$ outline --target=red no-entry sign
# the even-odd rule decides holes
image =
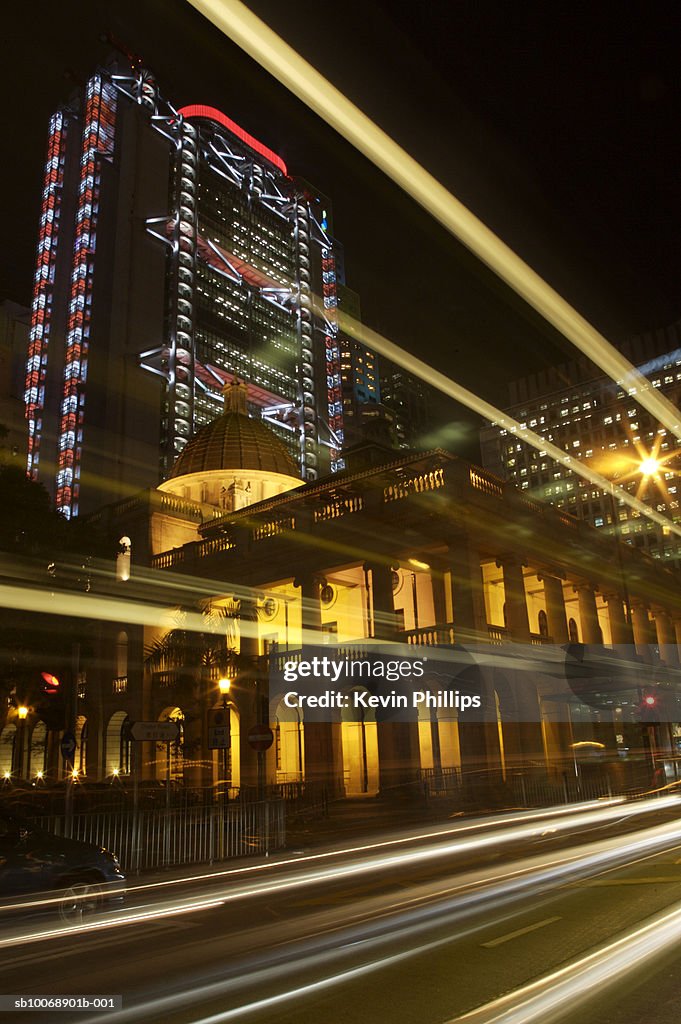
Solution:
[[[266,751],[272,744],[274,739],[274,735],[271,729],[266,725],[255,725],[250,728],[248,732],[248,742],[252,749],[259,751]]]

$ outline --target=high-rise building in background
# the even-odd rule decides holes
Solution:
[[[343,314],[357,323],[361,323],[360,295],[346,286],[339,273],[338,294],[338,307],[341,313],[339,339],[343,396],[343,411],[346,447],[379,440],[385,446],[395,446],[392,418],[381,402],[380,368],[382,364],[377,355],[343,329]],[[343,262],[339,261],[339,269],[343,269]]]
[[[27,308],[6,299],[0,305],[0,459],[22,465],[26,463],[27,435],[23,397],[26,355],[29,332],[30,312]]]
[[[423,447],[423,438],[434,427],[433,404],[434,391],[431,387],[401,367],[387,360],[381,360],[380,372],[382,401],[393,421],[392,427],[395,439],[395,447],[409,449]]]
[[[177,108],[163,98],[153,77],[141,67],[120,69],[114,64],[93,74],[78,100],[54,113],[49,126],[25,389],[29,475],[47,485],[65,516],[77,515],[165,479],[191,436],[220,412],[223,385],[236,376],[247,383],[249,411],[265,420],[286,445],[305,481],[343,467],[344,417],[337,315],[337,271],[330,202],[305,181],[291,177],[282,159],[217,109],[200,105]]]
[[[520,422],[638,497],[674,522],[681,522],[679,503],[678,463],[668,457],[677,447],[675,440],[636,401],[634,396],[604,375],[586,358],[514,381],[510,386],[510,405],[504,410]],[[677,536],[584,479],[495,424],[484,427],[481,436],[483,466],[505,480],[511,481],[530,495],[550,502],[601,529],[620,535],[624,540],[671,564],[681,565],[681,545]],[[639,371],[676,406],[681,398],[681,321],[666,328],[640,335],[621,345],[621,351],[638,366]],[[661,462],[658,473],[643,478],[639,466],[650,455]]]

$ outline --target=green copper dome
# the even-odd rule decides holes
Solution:
[[[225,470],[255,470],[292,477],[300,477],[299,470],[284,445],[262,421],[249,417],[246,405],[247,386],[239,381],[234,381],[224,387],[225,410],[221,416],[201,429],[188,443],[176,460],[170,474],[171,479],[191,474]]]

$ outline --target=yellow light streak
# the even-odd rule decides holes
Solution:
[[[188,0],[211,22],[337,131],[413,198],[554,327],[627,391],[681,441],[681,417],[677,408],[654,388],[646,378],[564,299],[426,170],[239,0]]]
[[[678,411],[628,360],[515,253],[407,153],[239,0],[188,0],[201,13],[396,182],[520,296],[674,434],[681,440],[681,419]],[[610,482],[520,423],[391,342],[339,311],[339,327],[444,393],[501,426],[603,490],[611,490]],[[620,500],[681,537],[681,528],[617,486],[612,490]]]
[[[509,434],[543,452],[560,464],[621,501],[677,535],[681,536],[681,527],[606,477],[592,469],[589,465],[572,456],[477,395],[365,325],[339,310],[338,319],[341,330],[406,369],[446,395],[507,430]]]

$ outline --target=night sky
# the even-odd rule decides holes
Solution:
[[[681,89],[680,85],[681,19],[675,4],[601,3],[580,10],[575,3],[436,0],[427,3],[252,0],[251,7],[406,148],[612,340],[672,322],[681,315]],[[365,322],[496,403],[504,403],[507,379],[570,356],[573,351],[409,199],[182,0],[131,0],[49,3],[41,1],[15,8],[5,21],[2,64],[5,81],[4,240],[0,296],[29,304],[46,128],[49,115],[111,50],[100,38],[107,29],[143,57],[174,104],[205,103],[216,106],[284,157],[291,172],[305,177],[333,199],[335,233],[345,246],[348,285],[360,293]]]

